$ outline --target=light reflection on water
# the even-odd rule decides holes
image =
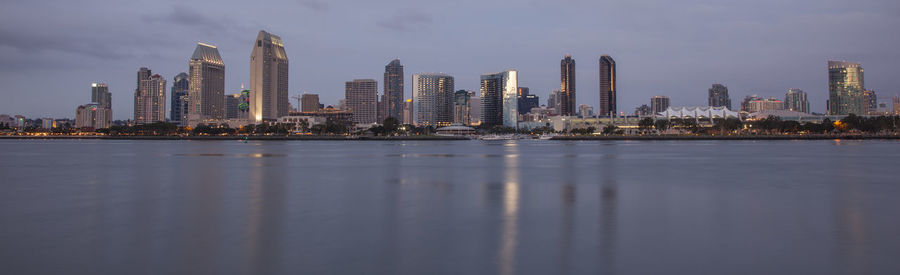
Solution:
[[[469,274],[473,273],[534,274],[760,273],[773,274],[899,273],[900,240],[894,236],[900,229],[896,214],[900,189],[893,175],[900,156],[896,142],[852,141],[853,146],[832,141],[576,142],[517,141],[389,142],[316,141],[239,143],[158,141],[49,141],[20,143],[0,140],[0,188],[0,225],[0,239],[3,274],[48,273],[166,273],[170,274],[231,273],[257,274],[294,273]]]

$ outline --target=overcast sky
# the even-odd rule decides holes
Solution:
[[[670,95],[675,106],[706,105],[707,89],[714,83],[726,84],[735,107],[748,93],[782,98],[789,87],[807,91],[813,111],[824,112],[827,95],[827,59],[860,61],[865,69],[866,88],[875,90],[883,102],[900,92],[900,0],[683,0],[563,0],[458,0],[454,1],[408,0],[187,1],[3,0],[0,16],[0,81],[4,83],[0,100],[0,114],[21,114],[32,117],[74,118],[76,106],[90,102],[90,82],[107,82],[113,95],[114,119],[131,119],[137,69],[144,66],[165,77],[171,86],[172,77],[186,69],[197,41],[217,45],[226,64],[226,88],[233,93],[249,80],[249,57],[257,32],[263,29],[282,37],[290,60],[290,94],[319,93],[324,104],[336,104],[343,96],[344,81],[360,78],[376,78],[381,92],[383,68],[391,59],[400,58],[406,73],[406,97],[410,97],[411,73],[442,72],[455,76],[457,89],[478,90],[479,74],[511,69],[519,70],[519,83],[540,96],[543,105],[550,90],[559,88],[559,60],[569,52],[577,63],[577,104],[598,105],[598,57],[609,53],[618,62],[618,110],[631,113],[639,104],[648,104],[652,95]]]

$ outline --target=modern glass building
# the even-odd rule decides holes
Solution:
[[[413,74],[413,104],[414,124],[421,126],[447,126],[453,123],[454,85],[455,78],[446,74],[436,73]]]
[[[517,128],[518,116],[518,98],[517,71],[513,70],[509,70],[499,73],[481,75],[482,118],[482,124],[492,126],[501,125],[505,127]]]
[[[280,37],[261,30],[256,39],[250,57],[250,103],[249,113],[251,123],[259,123],[265,120],[276,120],[280,117],[289,115],[290,107],[288,91],[289,80],[289,63],[283,43]]]
[[[561,82],[560,93],[557,104],[560,107],[556,110],[560,115],[567,116],[576,116],[576,79],[575,72],[576,74],[575,62],[571,55],[567,54],[560,62],[561,74]]]
[[[517,94],[518,101],[517,106],[518,104],[518,114],[525,114],[529,113],[531,109],[540,106],[539,102],[539,98],[537,95],[531,94],[528,87],[518,87],[518,96]]]
[[[652,114],[657,114],[665,111],[670,105],[670,98],[667,96],[654,96],[652,97],[651,98],[650,107]]]
[[[785,96],[784,107],[785,110],[804,113],[810,113],[809,104],[806,93],[800,89],[792,88],[788,90]]]
[[[847,62],[843,61],[828,61],[829,91],[828,110],[828,114],[833,115],[846,115],[850,114],[865,115],[867,112],[867,102],[864,93],[864,71],[860,63]]]
[[[608,55],[602,55],[599,60],[599,82],[600,84],[599,89],[600,105],[597,112],[599,116],[615,116],[617,113],[617,102],[616,79],[616,62]]]
[[[377,81],[372,79],[356,79],[345,83],[345,107],[351,111],[353,124],[368,124],[377,122],[377,106],[378,102],[377,95]]]
[[[404,68],[401,64],[399,59],[395,59],[385,66],[383,88],[384,95],[382,99],[383,103],[385,118],[389,117],[393,117],[399,120],[402,118],[402,113],[404,97]]]
[[[708,91],[708,102],[709,106],[716,107],[726,107],[729,109],[731,109],[732,102],[729,96],[727,87],[721,84],[713,84],[711,88]]]
[[[192,56],[189,63],[190,72],[189,97],[189,105],[188,112],[189,122],[187,125],[194,126],[204,122],[224,119],[225,112],[224,107],[225,66],[217,48],[212,45],[202,43],[198,43]]]
[[[166,80],[161,76],[157,74],[149,75],[150,70],[146,68],[140,68],[138,75],[138,88],[135,92],[134,99],[134,122],[137,124],[146,124],[158,122],[165,122],[166,110]]]
[[[187,73],[182,72],[174,77],[171,89],[170,114],[170,121],[181,125],[187,121],[188,107],[188,103],[189,83],[190,85],[189,77]]]
[[[96,82],[91,85],[92,87],[91,102],[97,103],[104,108],[111,109],[111,94],[106,83],[98,83]]]

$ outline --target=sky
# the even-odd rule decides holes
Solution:
[[[5,84],[0,94],[0,114],[20,114],[30,117],[74,118],[76,106],[90,102],[90,82],[107,82],[112,93],[114,119],[131,119],[137,69],[147,67],[166,78],[170,87],[173,76],[186,70],[197,41],[217,45],[226,65],[226,94],[239,91],[242,83],[249,84],[249,56],[259,29],[281,36],[290,60],[290,94],[317,93],[325,105],[335,105],[344,95],[344,81],[367,78],[377,79],[381,94],[384,65],[398,57],[405,67],[406,97],[410,97],[412,73],[441,72],[455,76],[456,89],[479,90],[479,75],[511,69],[519,70],[519,85],[528,87],[545,102],[550,91],[560,87],[559,61],[568,53],[576,60],[576,103],[598,106],[598,57],[608,53],[618,64],[618,109],[629,113],[655,95],[669,95],[673,106],[706,105],[707,91],[714,82],[727,85],[735,109],[743,97],[752,94],[782,98],[789,88],[800,88],[808,93],[812,112],[824,112],[827,95],[827,59],[861,62],[865,70],[865,87],[876,91],[880,101],[887,101],[900,91],[900,0],[681,0],[459,0],[451,1],[413,0],[178,1],[4,0],[0,12],[0,81]]]

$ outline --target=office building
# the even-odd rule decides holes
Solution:
[[[482,124],[493,126],[501,125],[505,127],[513,128],[517,128],[518,116],[518,101],[517,96],[518,92],[517,77],[517,71],[513,70],[504,71],[504,72],[481,75]]]
[[[410,125],[414,124],[414,120],[413,105],[412,98],[410,98],[405,100],[403,106],[403,110],[402,123],[405,124],[410,124]]]
[[[225,114],[226,119],[249,119],[249,113],[250,103],[249,105],[250,90],[245,89],[238,93],[225,96]]]
[[[805,113],[810,113],[809,104],[806,93],[800,89],[794,88],[789,89],[785,96],[784,109],[789,111]]]
[[[460,90],[455,92],[454,98],[453,115],[453,124],[468,125],[472,124],[471,113],[471,99],[474,95],[474,92],[464,90]]]
[[[189,123],[186,125],[195,126],[200,123],[213,122],[224,119],[224,107],[225,65],[216,47],[212,45],[202,43],[198,43],[192,56],[189,63],[190,70],[189,75],[190,79],[188,103],[189,103],[188,114]]]
[[[531,94],[529,88],[525,87],[518,87],[518,92],[517,97],[518,101],[517,106],[518,104],[518,114],[525,114],[529,112],[533,108],[540,106],[539,102],[539,98],[537,95]]]
[[[134,100],[133,119],[135,124],[147,124],[159,122],[165,122],[166,108],[166,80],[161,76],[157,74],[151,74],[151,70],[144,68],[139,69],[137,76],[142,79],[137,79],[138,85],[134,95]]]
[[[395,59],[385,66],[384,77],[384,95],[382,99],[383,103],[382,103],[384,111],[383,114],[384,117],[392,117],[400,119],[403,107],[404,99],[404,68],[401,64],[399,59]]]
[[[413,109],[415,124],[419,126],[449,126],[453,121],[454,83],[454,77],[445,74],[435,73],[413,74]]]
[[[864,114],[871,115],[877,113],[878,106],[876,93],[872,90],[864,90],[863,95],[866,107],[866,113]]]
[[[652,114],[655,115],[665,111],[670,105],[670,98],[667,96],[652,96],[651,99],[650,106]]]
[[[319,96],[318,94],[303,94],[301,97],[301,112],[314,112],[319,111],[320,107]]]
[[[377,122],[377,81],[370,79],[356,79],[345,83],[345,108],[352,113],[352,120],[354,124],[369,124]]]
[[[556,100],[558,100],[554,103],[560,107],[556,109],[560,115],[567,116],[576,116],[576,73],[575,62],[569,53],[560,61],[561,75],[561,86],[559,96]]]
[[[190,81],[188,74],[183,71],[174,77],[171,89],[170,112],[170,121],[177,124],[182,125],[187,122],[188,106],[188,97]]]
[[[561,101],[560,97],[561,95],[561,91],[559,90],[553,90],[548,97],[547,102],[547,108],[553,109],[553,114],[560,114],[561,105]]]
[[[784,102],[780,100],[773,98],[767,98],[763,99],[759,99],[751,100],[747,103],[747,107],[746,112],[753,113],[765,111],[769,111],[782,110],[784,109]]]
[[[599,72],[600,88],[599,86],[600,105],[597,112],[599,116],[615,116],[617,113],[617,101],[616,78],[616,62],[608,55],[602,55],[599,60]]]
[[[755,94],[753,95],[749,95],[744,98],[741,103],[741,110],[739,111],[746,112],[750,112],[750,103],[753,101],[762,100],[763,98]]]
[[[250,98],[249,102],[250,122],[256,124],[266,120],[276,120],[280,117],[288,115],[290,108],[288,91],[289,83],[289,63],[283,43],[280,37],[261,30],[256,39],[250,57]]]
[[[98,83],[94,82],[96,83],[92,83],[92,87],[91,102],[97,103],[104,108],[111,109],[111,94],[106,83]]]
[[[868,103],[864,94],[864,70],[859,63],[839,61],[828,61],[829,91],[828,110],[828,114],[833,115],[845,115],[852,114],[862,115],[867,113]]]
[[[84,130],[93,130],[109,128],[111,120],[111,110],[103,107],[97,103],[88,103],[90,104],[81,105],[76,108],[76,114],[75,127]]]
[[[731,110],[731,100],[729,96],[727,87],[721,84],[713,84],[711,88],[708,91],[708,102],[709,106],[716,107],[725,107]]]

